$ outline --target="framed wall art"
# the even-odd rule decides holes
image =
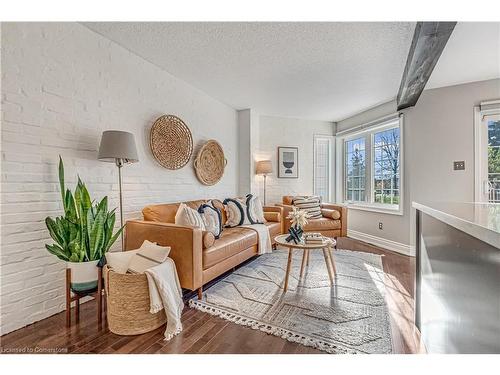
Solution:
[[[278,147],[278,178],[298,178],[298,147]]]

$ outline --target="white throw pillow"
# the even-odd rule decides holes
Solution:
[[[189,207],[185,203],[181,203],[176,213],[175,218],[175,224],[182,225],[197,227],[202,230],[206,230],[205,225],[201,216],[198,211]]]
[[[143,244],[139,250],[132,257],[128,266],[128,273],[144,273],[144,271],[150,268],[165,262],[168,257],[169,253],[171,249],[169,246],[163,247],[151,242],[145,240]]]
[[[138,249],[134,250],[126,251],[108,252],[105,256],[107,265],[115,272],[123,274],[127,272],[131,258],[140,250]]]

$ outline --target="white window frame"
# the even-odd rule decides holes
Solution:
[[[371,122],[337,133],[336,138],[336,202],[345,205],[350,208],[360,210],[400,215],[404,215],[404,118],[404,114],[393,114]],[[396,123],[398,123],[400,135],[399,190],[399,205],[392,205],[374,202],[374,172],[372,162],[374,157],[373,142],[374,134],[384,130],[394,128]],[[345,186],[346,182],[345,177],[345,142],[363,136],[366,138],[365,145],[366,170],[365,191],[366,202],[345,201]]]
[[[315,177],[316,169],[316,141],[319,139],[327,139],[329,142],[329,164],[328,193],[328,197],[323,198],[323,201],[328,202],[332,201],[334,197],[334,191],[335,183],[334,185],[335,175],[335,165],[336,145],[335,136],[329,135],[314,134],[313,137],[313,191],[316,195],[316,175]]]
[[[487,133],[484,128],[484,121],[486,117],[493,118],[500,116],[500,100],[492,100],[490,101],[483,102],[479,105],[474,107],[474,191],[474,197],[476,202],[488,202],[488,193],[487,181],[484,177],[488,175],[487,146],[488,148]]]

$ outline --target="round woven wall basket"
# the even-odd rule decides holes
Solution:
[[[222,148],[218,142],[214,140],[209,140],[201,148],[194,162],[194,167],[198,178],[204,185],[214,185],[222,178],[227,161],[224,156],[224,153]]]
[[[150,136],[150,145],[153,155],[160,165],[168,169],[174,170],[179,169],[186,165],[191,157],[193,150],[193,142],[191,132],[184,122],[179,118],[173,115],[165,115],[158,118],[154,123],[151,129]]]

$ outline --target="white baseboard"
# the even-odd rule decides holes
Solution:
[[[347,234],[348,237],[372,244],[376,246],[408,256],[414,256],[411,250],[411,246],[372,235],[357,231],[348,229]]]

